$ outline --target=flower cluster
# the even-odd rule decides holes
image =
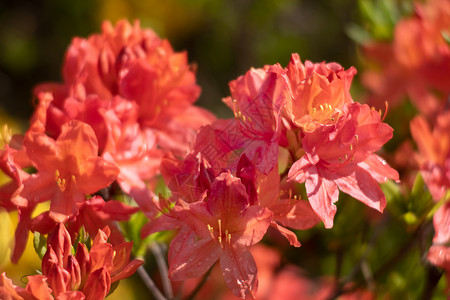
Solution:
[[[112,283],[133,273],[141,263],[136,261],[128,263],[132,244],[126,242],[116,221],[126,221],[135,212],[142,211],[150,221],[142,229],[142,237],[165,230],[176,230],[168,255],[170,279],[177,281],[201,276],[219,260],[225,283],[237,297],[254,299],[258,287],[257,266],[248,248],[260,242],[271,227],[295,246],[301,246],[294,231],[308,229],[321,222],[330,229],[333,225],[340,190],[381,213],[386,205],[386,199],[378,184],[389,179],[399,180],[398,173],[375,153],[393,136],[393,129],[384,122],[381,114],[370,107],[353,101],[349,91],[356,69],[345,69],[337,63],[302,63],[298,54],[293,54],[286,68],[277,64],[251,70],[229,83],[231,96],[222,100],[233,110],[234,118],[216,120],[212,114],[192,105],[200,93],[192,67],[187,64],[186,53],[175,53],[169,43],[150,30],[141,30],[138,23],[120,22],[115,27],[104,22],[102,33],[85,38],[74,38],[67,52],[63,69],[63,83],[44,83],[34,88],[37,105],[26,134],[13,136],[0,152],[0,167],[12,180],[0,188],[0,204],[9,211],[18,210],[19,218],[12,260],[16,263],[23,252],[29,231],[48,234],[48,247],[42,263],[42,275],[32,276],[25,290],[14,286],[3,273],[1,294],[27,298],[75,298],[98,299],[107,296]],[[84,244],[78,244],[75,256],[70,249],[83,227],[94,238],[89,254]],[[160,174],[172,194],[166,198],[156,194],[155,187]],[[33,215],[37,205],[49,201],[49,209],[38,216]],[[118,201],[120,194],[137,202],[135,206]]]
[[[4,299],[53,299],[52,295],[57,299],[103,299],[109,294],[111,284],[129,276],[144,262],[139,260],[129,261],[132,246],[132,242],[127,242],[114,246],[107,242],[110,232],[108,226],[98,232],[93,241],[89,251],[85,244],[78,243],[76,254],[72,254],[72,243],[69,233],[61,222],[49,237],[47,243],[47,250],[42,261],[42,275],[27,276],[28,282],[25,289],[16,286],[6,277],[5,273],[1,273],[0,294]]]
[[[363,75],[362,82],[368,88],[370,95],[368,100],[370,104],[376,106],[387,101],[394,107],[398,105],[408,97],[418,110],[423,114],[429,117],[433,117],[445,107],[446,98],[450,91],[450,80],[448,76],[450,69],[450,48],[446,39],[449,35],[450,21],[450,3],[446,0],[430,0],[426,3],[415,3],[415,11],[413,16],[401,20],[396,24],[392,42],[373,41],[364,45],[364,51],[366,58],[376,63],[381,68],[366,71]]]
[[[182,280],[204,274],[215,261],[219,260],[225,281],[234,294],[243,298],[253,298],[257,285],[255,261],[245,248],[259,242],[271,226],[288,239],[291,245],[300,246],[295,233],[288,229],[307,229],[322,221],[327,228],[332,228],[339,189],[378,211],[383,211],[387,201],[377,183],[391,179],[398,180],[398,173],[374,152],[392,137],[392,128],[383,122],[380,113],[352,100],[349,90],[355,69],[346,70],[336,63],[302,63],[295,53],[286,69],[277,64],[259,69],[253,69],[230,83],[231,96],[223,100],[233,110],[235,118],[217,121],[200,128],[192,153],[184,160],[168,157],[162,161],[162,174],[173,196],[159,203],[163,215],[147,224],[142,232],[144,236],[162,230],[177,229],[178,233],[169,248],[169,275],[174,280]],[[299,183],[305,183],[307,199],[301,199]],[[280,167],[280,157],[284,157],[285,165]]]

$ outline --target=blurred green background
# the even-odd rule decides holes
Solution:
[[[219,99],[228,95],[228,82],[243,74],[251,67],[261,67],[266,64],[280,63],[285,66],[293,52],[299,53],[302,58],[317,62],[325,60],[338,62],[346,68],[356,64],[356,44],[346,35],[346,29],[351,22],[357,22],[358,4],[356,0],[325,0],[305,1],[283,0],[169,0],[165,1],[147,0],[93,0],[71,1],[49,0],[0,1],[0,106],[10,116],[26,122],[32,111],[32,86],[44,81],[61,81],[61,68],[65,51],[74,36],[86,37],[90,34],[100,32],[101,20],[111,20],[114,24],[118,19],[126,18],[130,20],[140,19],[142,27],[151,27],[162,37],[168,39],[177,51],[187,50],[190,62],[198,65],[198,83],[203,89],[198,103],[223,117],[232,116]]]

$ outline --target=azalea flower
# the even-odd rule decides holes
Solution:
[[[286,100],[286,112],[287,118],[296,126],[307,132],[311,132],[320,126],[332,124],[337,120],[342,112],[344,104],[353,102],[352,98],[349,91],[353,77],[356,73],[356,69],[352,67],[346,70],[337,63],[313,63],[307,60],[303,65],[298,54],[294,53],[286,69],[285,77],[287,78],[290,98]]]
[[[90,126],[82,122],[73,120],[63,126],[60,136],[55,140],[42,133],[28,132],[24,141],[24,146],[31,161],[38,172],[30,176],[23,182],[24,188],[17,197],[28,199],[37,203],[50,200],[50,216],[58,221],[64,221],[70,216],[77,212],[76,204],[85,201],[87,195],[92,194],[111,184],[117,178],[118,170],[116,166],[107,162],[98,156],[98,147],[96,137]]]
[[[96,137],[89,125],[74,120],[64,125],[60,136],[55,140],[33,128],[28,131],[19,150],[7,147],[2,158],[2,164],[14,181],[1,188],[6,194],[7,201],[2,204],[10,209],[16,208],[19,213],[19,221],[16,231],[16,242],[11,260],[17,262],[25,248],[28,232],[31,225],[31,216],[37,204],[43,202],[50,201],[50,209],[47,216],[55,222],[63,222],[78,212],[78,205],[86,200],[86,196],[95,193],[113,182],[117,176],[118,170],[116,166],[107,162],[98,156],[98,149]],[[30,175],[21,169],[29,166],[36,168],[37,172]],[[48,226],[47,222],[40,226]]]
[[[367,105],[361,105],[357,103],[351,103],[344,106],[342,115],[334,126],[329,126],[320,128],[311,133],[305,133],[302,140],[302,147],[305,153],[302,157],[293,164],[289,171],[288,180],[300,183],[305,183],[308,199],[313,209],[322,220],[327,228],[331,228],[336,210],[334,203],[338,200],[339,189],[378,211],[383,211],[386,204],[385,196],[376,182],[383,182],[390,178],[398,181],[398,173],[387,165],[385,161],[373,153],[392,137],[392,128],[381,122],[379,113],[370,109]]]
[[[235,120],[229,120],[220,137],[227,146],[234,150],[238,150],[238,154],[230,164],[231,168],[235,168],[237,162],[242,154],[245,154],[258,168],[262,172],[266,174],[272,170],[277,163],[278,151],[278,142],[283,143],[282,128],[280,116],[280,111],[285,99],[287,90],[285,81],[281,75],[284,71],[279,64],[258,69],[252,68],[244,75],[237,78],[229,83],[231,96],[222,100],[234,111]],[[203,142],[197,139],[196,146]],[[209,160],[214,161],[213,156]],[[230,134],[226,135],[225,130]]]
[[[67,50],[63,70],[63,84],[45,83],[35,87],[35,95],[48,94],[53,98],[46,111],[45,130],[53,137],[58,137],[62,124],[74,119],[90,124],[97,137],[100,156],[117,165],[120,170],[117,181],[123,191],[133,197],[147,216],[151,219],[158,212],[153,203],[156,197],[151,190],[159,170],[158,166],[165,153],[172,152],[178,156],[185,157],[194,143],[196,130],[201,126],[215,120],[214,116],[206,110],[193,106],[201,91],[195,80],[194,68],[188,64],[186,52],[175,52],[168,41],[160,38],[150,29],[141,29],[138,20],[132,24],[123,19],[114,26],[108,22],[103,22],[101,34],[94,34],[86,38],[75,38]]]
[[[411,121],[410,126],[412,136],[418,147],[419,153],[415,156],[419,164],[420,171],[434,200],[439,201],[450,187],[450,112],[444,111],[437,116],[433,130],[431,130],[427,122],[423,116],[417,116]]]
[[[412,16],[400,20],[395,27],[392,43],[371,41],[364,46],[364,51],[367,58],[380,66],[379,70],[370,70],[365,72],[362,77],[362,82],[369,90],[368,104],[377,107],[381,106],[385,101],[389,101],[391,107],[395,107],[408,97],[421,113],[429,117],[433,117],[444,107],[447,96],[450,92],[450,83],[448,75],[450,71],[450,48],[444,37],[450,27],[450,3],[446,0],[430,0],[423,3],[415,3],[415,12]]]
[[[205,273],[219,259],[224,278],[227,285],[235,295],[244,298],[253,298],[257,288],[257,271],[255,263],[247,247],[258,243],[263,237],[272,221],[273,213],[268,210],[257,205],[252,205],[241,179],[234,176],[228,171],[224,171],[212,180],[205,199],[201,198],[194,202],[187,202],[179,197],[173,207],[167,207],[163,210],[165,214],[158,219],[151,221],[142,231],[143,236],[162,230],[178,229],[178,233],[171,243],[169,250],[169,277],[176,281],[197,277]]]
[[[450,249],[449,245],[450,241],[450,202],[445,202],[433,216],[433,223],[435,230],[435,235],[433,239],[433,243],[428,252],[427,257],[430,262],[435,265],[445,270],[447,279],[447,294],[450,290]]]
[[[56,229],[48,238],[47,250],[42,262],[42,275],[28,276],[28,283],[25,289],[13,285],[4,272],[0,277],[0,297],[8,299],[103,299],[108,295],[112,283],[131,276],[143,262],[138,260],[129,261],[132,246],[132,242],[125,243],[113,246],[107,242],[110,232],[108,226],[97,232],[89,252],[84,244],[79,243],[75,255],[71,253],[72,243],[69,234],[63,224],[59,224]]]

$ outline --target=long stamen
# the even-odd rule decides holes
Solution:
[[[213,232],[213,227],[208,224],[207,223],[207,228],[210,233],[210,234],[213,239],[215,239]]]

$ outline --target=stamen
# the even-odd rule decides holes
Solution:
[[[213,232],[213,227],[208,224],[207,223],[207,228],[210,233],[210,234],[213,240],[214,239],[215,239]]]
[[[324,112],[324,108],[323,105],[319,105],[319,106],[322,112],[323,110]]]
[[[246,118],[245,115],[242,115],[242,119],[245,123],[246,122]]]
[[[312,110],[313,116],[316,112],[316,108],[313,108],[313,112]]]
[[[381,122],[383,122],[387,114],[388,108],[389,106],[387,101],[385,101],[385,111],[383,116],[381,120]]]
[[[296,195],[294,195],[293,199],[296,200],[298,200],[298,196]]]
[[[228,233],[226,236],[227,241],[230,245],[231,241],[231,234]]]
[[[76,182],[76,177],[73,175],[71,175],[71,179],[75,184]]]
[[[293,198],[292,197],[292,189],[289,189],[289,199]]]
[[[219,237],[223,236],[222,235],[221,220],[222,219],[218,219],[219,231]]]
[[[353,144],[350,144],[350,151],[353,151]]]

